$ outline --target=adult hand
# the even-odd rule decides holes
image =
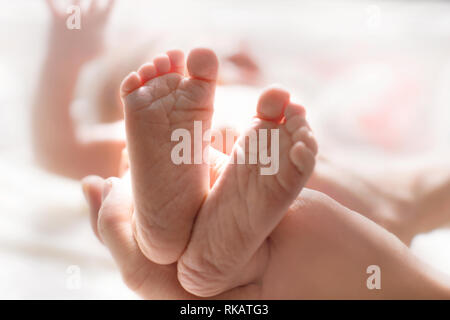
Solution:
[[[432,278],[432,272],[412,255],[408,249],[396,237],[366,218],[343,207],[324,194],[305,189],[291,207],[283,220],[267,239],[267,256],[258,270],[250,270],[253,266],[249,265],[247,270],[242,270],[243,274],[255,272],[255,277],[247,283],[211,298],[230,299],[298,299],[331,298],[340,299],[351,298],[356,299],[379,298],[423,298],[438,297],[443,293],[449,294]],[[126,284],[141,297],[148,299],[192,299],[199,298],[185,291],[178,280],[177,265],[159,265],[150,261],[143,255],[134,239],[132,228],[133,204],[129,185],[122,180],[113,178],[106,180],[96,177],[89,177],[83,180],[84,190],[90,206],[94,232],[110,251],[120,270]],[[374,264],[381,266],[383,274],[383,290],[368,290],[367,285],[367,267]],[[225,256],[216,258],[215,263],[219,264],[230,257]],[[210,227],[195,224],[194,228],[206,228]],[[207,268],[219,268],[210,264]]]

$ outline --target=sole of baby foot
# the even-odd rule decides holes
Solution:
[[[131,73],[122,83],[121,92],[124,107],[127,141],[134,199],[134,227],[136,240],[144,254],[152,261],[162,264],[171,264],[177,260],[185,248],[189,238],[193,222],[209,189],[209,167],[207,161],[196,159],[199,154],[204,155],[209,146],[209,142],[202,139],[194,142],[195,147],[191,154],[180,154],[174,151],[185,133],[191,137],[202,136],[210,128],[213,111],[213,105],[218,69],[218,61],[216,55],[210,49],[193,49],[185,62],[183,51],[173,50],[155,58],[152,63],[145,64],[136,72]]]
[[[301,106],[291,102],[289,93],[283,89],[272,88],[265,91],[260,97],[257,108],[257,113],[251,126],[239,139],[232,152],[231,159],[214,185],[201,209],[188,247],[178,263],[178,273],[179,281],[186,290],[198,296],[213,296],[233,287],[254,281],[263,271],[268,255],[267,238],[283,217],[306,183],[314,168],[317,145],[305,117],[305,109]]]

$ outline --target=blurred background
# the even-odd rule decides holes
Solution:
[[[449,159],[450,137],[450,2],[435,1],[247,0],[175,0],[159,1],[137,0],[117,0],[107,28],[108,51],[135,46],[137,42],[151,42],[154,51],[176,48],[187,49],[198,46],[209,46],[224,56],[244,49],[260,67],[262,81],[248,91],[256,97],[259,87],[272,83],[277,83],[291,90],[298,101],[306,106],[323,151],[358,170],[370,170],[381,175],[387,170]],[[80,298],[136,298],[123,284],[109,254],[98,242],[90,230],[87,208],[78,182],[47,173],[34,164],[31,150],[30,127],[31,103],[46,49],[50,15],[43,0],[0,0],[0,299],[24,298],[59,299]],[[443,272],[450,273],[450,231],[443,229],[415,238],[412,250]],[[255,101],[246,108],[225,94],[220,115],[228,116],[227,121],[237,125],[253,110]],[[83,72],[83,79],[77,91],[80,96],[87,93],[102,60],[93,62]],[[79,117],[86,117],[92,110],[82,108],[76,111]]]

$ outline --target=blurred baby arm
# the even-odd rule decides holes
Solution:
[[[86,63],[100,54],[103,44],[103,32],[114,2],[110,0],[104,7],[100,7],[98,1],[91,1],[88,8],[81,9],[79,1],[73,1],[70,12],[76,15],[78,8],[81,19],[80,29],[70,29],[68,22],[70,15],[56,7],[56,1],[46,0],[52,19],[47,52],[42,66],[35,97],[33,102],[32,121],[32,133],[34,153],[40,165],[55,173],[78,179],[89,174],[96,174],[104,177],[118,174],[122,150],[125,144],[123,140],[88,141],[79,139],[76,126],[71,116],[70,108],[74,99],[75,90],[82,68]]]

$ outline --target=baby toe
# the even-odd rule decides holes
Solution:
[[[295,143],[299,141],[303,142],[313,153],[315,155],[317,155],[318,149],[318,145],[316,140],[312,132],[308,127],[304,126],[296,130],[292,135],[292,139],[293,143]]]
[[[147,63],[143,65],[142,65],[138,71],[138,73],[141,79],[142,83],[145,83],[154,78],[157,76],[157,71],[155,65],[152,63]]]
[[[158,76],[159,75],[162,75],[167,73],[170,72],[171,66],[170,60],[168,56],[164,54],[165,55],[160,55],[154,58],[153,63],[157,71]]]
[[[207,81],[217,81],[219,63],[216,54],[212,50],[204,48],[198,48],[194,49],[189,53],[187,61],[187,67],[190,77],[196,79]]]
[[[171,50],[166,53],[169,58],[171,66],[171,72],[173,72],[177,73],[181,75],[184,75],[185,65],[185,61],[184,52],[181,50]]]
[[[306,111],[305,108],[301,105],[290,102],[286,107],[285,112],[285,118],[288,119],[289,119],[297,115],[303,117],[307,116],[306,115]]]
[[[142,85],[142,81],[138,73],[136,72],[132,72],[123,80],[121,85],[120,88],[120,94],[122,98],[124,98],[132,92],[137,89]]]
[[[279,122],[283,117],[284,111],[287,104],[289,103],[290,95],[288,91],[278,88],[269,88],[264,91],[261,95],[258,102],[257,109],[257,114],[258,118],[265,120]]]
[[[305,127],[309,128],[309,126],[305,118],[306,117],[304,117],[300,115],[295,115],[290,118],[287,118],[286,120],[285,127],[290,134],[292,134],[300,128]]]
[[[300,173],[307,175],[311,173],[315,165],[315,156],[312,151],[308,148],[304,142],[298,140],[292,147],[289,153],[290,158],[292,162]]]

